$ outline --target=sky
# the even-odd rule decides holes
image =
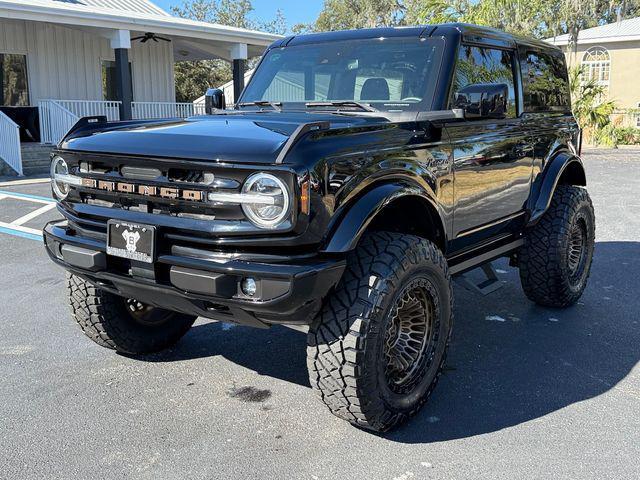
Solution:
[[[278,8],[282,11],[287,21],[289,28],[298,23],[311,23],[316,19],[323,5],[323,0],[253,0],[254,11],[251,13],[254,18],[267,21],[273,18]],[[168,11],[169,11],[171,6],[182,4],[182,0],[150,0],[155,4]]]

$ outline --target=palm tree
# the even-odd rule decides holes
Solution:
[[[591,78],[585,79],[582,67],[572,67],[569,71],[569,79],[573,110],[574,115],[586,138],[591,140],[595,140],[596,134],[610,123],[610,115],[615,111],[616,105],[615,101],[606,99],[606,91],[604,87]]]

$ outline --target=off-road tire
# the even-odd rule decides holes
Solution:
[[[102,347],[109,348],[125,354],[134,355],[156,352],[172,346],[189,330],[197,317],[157,309],[157,313],[161,314],[160,320],[153,323],[144,323],[136,319],[128,310],[126,299],[100,289],[79,277],[71,274],[67,274],[67,286],[71,311],[72,315],[86,336]]]
[[[586,286],[593,257],[595,234],[595,217],[592,203],[586,189],[577,186],[561,185],[556,189],[549,208],[535,226],[526,233],[524,245],[518,253],[518,263],[522,287],[527,297],[539,305],[560,308],[572,305],[580,298]],[[584,249],[584,258],[580,252],[578,263],[571,259],[574,234],[576,229],[584,231],[584,238],[580,242]]]
[[[364,236],[357,248],[348,255],[346,269],[334,292],[329,296],[309,330],[307,355],[310,383],[333,414],[360,427],[376,431],[386,431],[400,424],[415,414],[426,401],[436,385],[444,363],[452,325],[452,289],[446,261],[441,251],[431,241],[415,236],[384,232],[374,232]],[[415,383],[403,393],[389,386],[385,363],[386,333],[393,319],[393,312],[398,317],[398,297],[414,284],[428,288],[437,304],[437,321],[433,320],[433,348],[427,356],[427,350],[422,350],[424,372],[418,371]],[[435,314],[425,318],[436,318]]]

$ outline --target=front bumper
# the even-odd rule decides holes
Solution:
[[[136,299],[149,305],[193,315],[261,327],[273,324],[309,324],[320,308],[322,300],[340,279],[345,267],[345,260],[312,256],[298,256],[290,258],[272,256],[230,255],[215,255],[205,250],[184,249],[159,256],[153,266],[107,255],[104,241],[75,235],[66,220],[47,223],[43,232],[47,252],[54,262],[103,289],[120,296]],[[248,297],[239,289],[242,278],[254,278],[258,286],[256,297]]]

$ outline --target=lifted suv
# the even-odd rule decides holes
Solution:
[[[565,60],[560,50],[544,43],[474,26],[453,24],[414,28],[361,30],[296,36],[277,41],[268,49],[235,108],[224,111],[219,90],[208,97],[211,114],[185,119],[109,122],[101,116],[81,120],[58,146],[52,161],[52,186],[65,220],[48,224],[44,233],[48,255],[69,271],[68,290],[73,315],[87,336],[100,345],[133,355],[168,348],[184,335],[198,316],[262,327],[277,324],[308,324],[308,364],[311,383],[334,414],[361,427],[386,431],[413,415],[431,394],[442,369],[452,326],[452,276],[480,266],[491,276],[488,261],[505,256],[518,268],[525,295],[540,305],[563,308],[576,302],[585,288],[593,255],[595,219],[579,154],[579,131],[571,112]],[[491,290],[491,278],[478,289]]]

